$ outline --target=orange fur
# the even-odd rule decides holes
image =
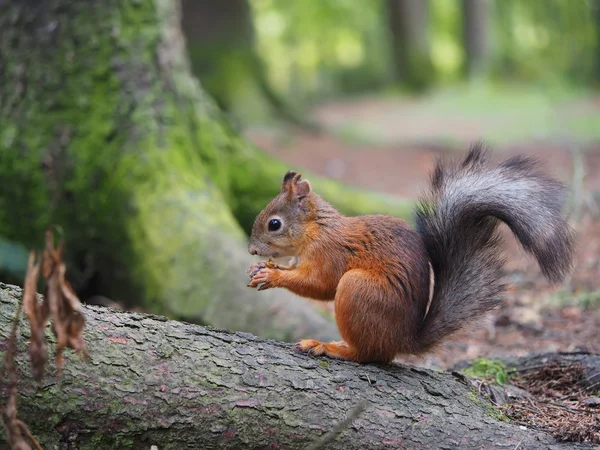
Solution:
[[[335,301],[335,318],[343,341],[326,343],[310,339],[299,341],[296,349],[311,354],[364,362],[390,362],[398,354],[423,354],[434,350],[441,341],[498,305],[504,288],[500,272],[502,261],[497,228],[500,221],[507,222],[526,250],[535,255],[543,271],[551,281],[559,281],[570,271],[573,249],[571,230],[560,214],[564,190],[560,184],[533,171],[533,160],[521,157],[510,159],[497,168],[489,168],[483,146],[476,145],[471,148],[462,162],[456,166],[438,164],[432,175],[432,191],[416,210],[416,232],[406,222],[390,216],[376,215],[345,217],[311,190],[311,184],[294,171],[285,175],[280,192],[258,216],[254,224],[248,248],[250,253],[270,258],[293,257],[293,264],[282,266],[269,261],[251,265],[249,286],[260,290],[281,287],[301,296],[324,301]]]
[[[337,324],[344,343],[323,343],[312,340],[301,341],[296,348],[309,353],[364,362],[389,362],[399,353],[413,352],[416,348],[417,333],[429,299],[430,283],[429,260],[420,237],[402,220],[385,216],[344,217],[313,192],[298,200],[294,183],[300,179],[293,179],[287,185],[284,181],[281,193],[261,214],[255,223],[263,226],[274,216],[286,223],[296,225],[301,232],[296,235],[292,227],[278,235],[267,230],[252,233],[254,237],[260,236],[260,240],[251,241],[250,251],[254,245],[262,256],[298,256],[298,264],[286,269],[271,264],[257,271],[248,285],[260,289],[285,288],[300,296],[323,301],[335,301],[335,315]],[[284,248],[291,254],[281,254]]]

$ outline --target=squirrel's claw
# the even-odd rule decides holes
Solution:
[[[257,290],[260,291],[272,288],[273,287],[271,283],[272,282],[264,282],[260,287],[259,286]]]
[[[308,354],[314,356],[319,356],[323,354],[323,343],[319,341],[312,339],[306,339],[298,342],[295,346],[295,350],[302,353]]]

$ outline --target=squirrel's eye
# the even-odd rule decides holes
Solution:
[[[272,232],[275,231],[279,230],[281,227],[281,221],[278,219],[271,219],[268,224],[268,230]]]

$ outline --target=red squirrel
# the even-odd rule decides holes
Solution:
[[[558,283],[571,271],[574,248],[574,233],[561,213],[567,193],[562,183],[538,173],[536,159],[518,155],[495,167],[490,166],[488,150],[479,143],[471,146],[463,161],[444,163],[440,158],[432,174],[430,191],[419,200],[415,212],[415,231],[402,219],[385,215],[343,216],[312,190],[309,181],[292,171],[285,174],[280,192],[255,219],[249,243],[249,253],[270,259],[250,266],[250,286],[260,290],[281,287],[301,296],[324,301],[335,301],[335,318],[343,341],[325,343],[310,339],[300,341],[295,347],[303,352],[366,363],[388,363],[401,354],[426,354],[454,333],[499,305],[505,288],[501,273],[504,262],[498,228],[500,222],[506,223],[526,251],[534,255],[543,273],[551,282]],[[275,264],[270,258],[294,257],[289,266]]]

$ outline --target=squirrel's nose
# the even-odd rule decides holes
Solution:
[[[258,251],[256,247],[252,244],[249,244],[248,250],[251,255],[257,255]]]

